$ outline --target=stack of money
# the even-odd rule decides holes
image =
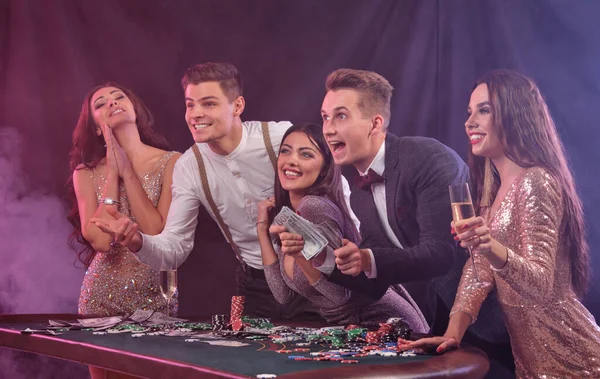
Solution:
[[[328,244],[335,249],[341,247],[341,238],[338,231],[332,226],[327,223],[316,225],[301,217],[288,207],[284,206],[279,213],[274,219],[273,224],[285,226],[288,232],[298,234],[302,236],[304,241],[304,247],[301,253],[308,261],[320,253]]]

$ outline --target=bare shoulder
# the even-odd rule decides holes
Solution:
[[[177,159],[181,156],[181,153],[168,151],[150,146],[147,147],[144,152],[144,156],[142,160],[144,168],[139,171],[146,172],[151,171],[156,168],[159,163],[162,167],[164,157],[165,158],[168,154],[169,158],[167,165],[172,166]]]
[[[177,151],[172,151],[170,152],[171,154],[169,160],[170,163],[174,164],[182,155],[183,154]]]
[[[93,180],[93,171],[89,168],[82,164],[79,164],[73,172],[73,185],[75,192],[76,196],[79,198],[87,193],[93,193],[95,192]]]
[[[92,169],[88,168],[85,164],[81,163],[74,169],[74,170],[72,174],[73,176],[73,182],[80,182],[83,180],[91,180],[92,173]]]

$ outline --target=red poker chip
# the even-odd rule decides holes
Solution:
[[[276,350],[277,353],[292,353],[292,350],[282,349],[280,350]]]
[[[341,360],[340,363],[350,364],[354,363],[358,363],[360,361],[356,360]]]
[[[242,321],[239,317],[232,322],[232,328],[234,331],[238,331],[242,330],[243,326],[243,322]]]

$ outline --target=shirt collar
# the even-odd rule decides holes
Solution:
[[[358,169],[359,175],[364,176],[368,173],[369,169],[372,169],[376,173],[382,177],[385,167],[385,140],[384,140],[378,152],[369,166],[364,173],[359,170]]]

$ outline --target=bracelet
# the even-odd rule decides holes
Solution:
[[[265,219],[261,220],[260,220],[256,222],[255,226],[258,226],[258,224],[268,224],[268,220],[263,220]]]
[[[121,205],[119,201],[112,199],[114,198],[108,197],[106,197],[102,199],[101,198],[100,202],[106,205],[115,205],[119,206]]]

